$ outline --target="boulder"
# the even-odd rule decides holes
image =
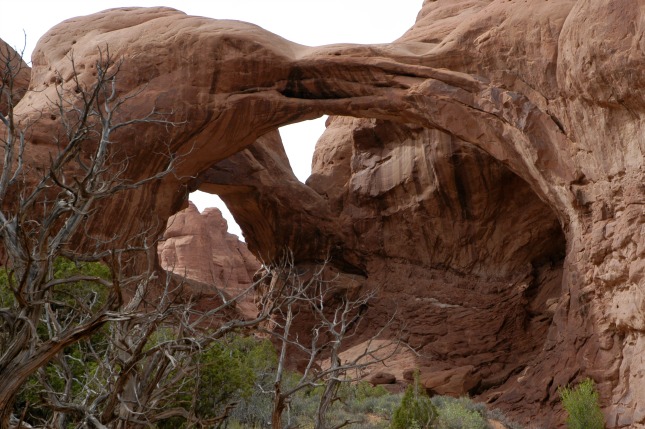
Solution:
[[[432,394],[445,395],[456,397],[468,395],[481,381],[481,375],[475,372],[475,366],[470,365],[459,367],[441,371],[431,372],[425,372],[420,375],[420,380],[423,386]]]
[[[396,378],[393,374],[385,372],[377,372],[369,377],[368,381],[374,386],[379,385],[383,385],[392,384],[396,383]]]

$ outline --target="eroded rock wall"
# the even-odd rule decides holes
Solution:
[[[266,159],[271,147],[281,151],[275,140],[272,146],[259,143],[201,175],[203,190],[227,186],[223,198],[234,213],[247,213],[244,207],[265,202],[265,211],[276,223],[269,236],[272,243],[301,250],[303,238],[320,235],[339,240],[356,269],[363,274],[363,288],[380,290],[366,315],[368,328],[360,338],[368,338],[394,315],[399,314],[393,333],[399,330],[417,355],[405,352],[389,361],[387,369],[401,380],[405,371],[419,368],[429,390],[457,395],[482,394],[489,401],[512,389],[518,377],[541,352],[560,296],[566,239],[556,216],[522,179],[480,149],[440,131],[379,120],[332,117],[318,144],[313,163],[313,172],[306,185],[294,180],[280,182],[280,192],[271,192],[276,185],[230,167],[233,161]],[[314,190],[319,197],[308,200],[290,197]],[[297,215],[300,234],[291,234],[290,219]],[[238,192],[233,184],[252,186],[253,192]],[[444,385],[437,381],[437,374],[447,375],[452,381]],[[273,178],[287,175],[272,164]],[[335,222],[333,233],[325,228],[332,218]],[[283,196],[271,203],[266,196]],[[303,255],[316,260],[316,252]],[[324,202],[325,210],[313,210]],[[306,211],[308,218],[296,214]]]
[[[192,296],[203,303],[210,299],[217,301],[220,292],[232,298],[245,293],[253,283],[253,276],[260,266],[257,260],[247,249],[245,243],[240,241],[236,236],[227,232],[227,223],[218,208],[209,208],[200,213],[194,204],[190,203],[187,208],[170,217],[162,239],[158,245],[159,261],[163,269],[185,279],[186,283],[184,294]],[[245,318],[252,318],[257,312],[251,292],[236,305],[240,315]]]
[[[377,46],[339,45],[311,48],[292,43],[250,24],[193,17],[168,8],[113,10],[60,23],[41,39],[34,54],[30,89],[15,107],[21,126],[28,127],[27,165],[32,172],[44,171],[62,125],[52,101],[59,90],[73,98],[78,85],[92,85],[98,46],[109,46],[112,57],[122,60],[118,96],[135,96],[126,106],[122,117],[143,117],[154,108],[169,113],[173,126],[164,129],[144,123],[118,133],[114,141],[129,161],[122,177],[135,181],[161,172],[176,155],[182,160],[173,174],[103,202],[103,221],[87,225],[94,237],[125,239],[143,230],[161,233],[168,218],[185,204],[187,192],[198,187],[220,193],[244,227],[252,252],[269,259],[285,247],[293,248],[298,261],[312,261],[330,254],[335,265],[381,287],[410,312],[409,334],[438,371],[479,378],[476,391],[518,415],[550,427],[563,423],[557,412],[558,386],[592,375],[598,384],[609,427],[645,427],[645,391],[641,388],[645,347],[643,305],[645,171],[643,72],[645,67],[643,6],[640,1],[564,0],[541,2],[521,0],[441,0],[424,2],[417,24],[395,43]],[[367,119],[334,118],[318,147],[315,173],[307,185],[294,181],[273,134],[279,126],[324,114]],[[68,58],[73,48],[78,81]]]
[[[11,94],[9,98],[4,96],[0,98],[0,113],[7,114],[10,102],[13,105],[19,101],[24,95],[28,87],[30,78],[30,67],[25,63],[20,54],[2,40],[0,40],[0,74],[3,78],[0,84],[3,93],[7,94]],[[12,78],[4,80],[4,76]]]
[[[372,120],[332,121],[330,128],[344,128],[346,138],[337,144],[351,144],[350,174],[344,187],[348,192],[337,196],[342,208],[338,215],[352,226],[351,242],[366,259],[368,283],[383,290],[375,314],[389,314],[395,308],[406,316],[409,343],[421,352],[417,365],[437,368],[473,366],[472,382],[472,393],[498,387],[505,375],[519,372],[542,346],[559,292],[565,248],[565,239],[556,217],[520,178],[482,151],[439,131]],[[344,170],[337,161],[333,166],[324,165],[326,146],[322,145],[316,153],[315,173],[307,182],[312,188],[342,174],[334,175],[334,169]]]

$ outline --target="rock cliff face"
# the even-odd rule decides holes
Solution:
[[[193,204],[189,202],[189,207],[170,217],[162,239],[158,245],[159,262],[164,269],[187,279],[190,294],[198,296],[202,299],[218,297],[215,288],[232,297],[241,294],[253,283],[253,275],[260,268],[257,259],[249,252],[244,243],[239,241],[236,236],[227,232],[227,223],[218,208],[208,208],[201,214]],[[248,299],[242,301],[236,306],[243,317],[251,318],[258,312],[252,301],[252,295]]]
[[[15,76],[13,82],[2,83],[3,92],[12,94],[10,98],[12,103],[17,103],[24,95],[29,84],[30,76],[30,67],[24,62],[19,53],[10,46],[0,39],[0,56],[3,60],[0,65],[0,73],[4,74],[5,71],[11,71],[11,74]],[[9,98],[1,97],[0,104],[0,112],[5,113],[8,111]],[[12,88],[9,87],[11,84]]]
[[[122,60],[118,95],[137,95],[127,105],[126,115],[145,115],[152,108],[171,113],[178,126],[162,130],[148,123],[122,131],[116,140],[130,161],[125,175],[133,180],[162,171],[172,153],[182,160],[174,174],[105,202],[105,219],[119,220],[87,226],[100,235],[126,237],[144,228],[160,231],[168,218],[184,205],[187,192],[196,188],[220,194],[241,224],[251,251],[268,261],[286,246],[300,263],[331,256],[338,269],[365,276],[365,287],[379,286],[383,293],[368,314],[374,327],[396,307],[407,318],[406,337],[417,350],[428,388],[467,390],[547,428],[562,422],[557,410],[557,387],[588,375],[598,383],[608,427],[645,427],[644,355],[645,351],[645,208],[645,122],[645,63],[643,6],[640,1],[561,0],[544,2],[520,0],[426,0],[414,27],[393,44],[376,46],[340,45],[313,48],[297,45],[249,24],[192,17],[171,9],[118,9],[63,22],[42,38],[34,54],[29,90],[16,107],[23,124],[31,124],[27,157],[33,171],[45,166],[59,119],[50,104],[58,84],[72,97],[77,84],[91,84],[98,46],[107,46],[114,57]],[[334,115],[318,144],[312,177],[303,185],[294,178],[275,132],[276,127],[324,114]],[[69,57],[73,47],[79,81],[73,82]]]

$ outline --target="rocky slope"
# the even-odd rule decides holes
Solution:
[[[162,171],[173,155],[182,159],[174,174],[104,202],[104,220],[87,227],[108,237],[128,237],[143,229],[161,232],[169,216],[185,205],[187,191],[198,188],[220,194],[241,224],[252,252],[268,261],[287,246],[301,263],[331,256],[337,269],[365,277],[365,287],[380,287],[382,294],[371,313],[373,327],[396,309],[406,316],[406,338],[419,351],[418,364],[426,369],[428,387],[460,386],[534,423],[552,427],[563,422],[557,410],[557,386],[591,375],[599,386],[608,427],[645,427],[645,393],[643,389],[645,250],[644,96],[645,74],[644,25],[641,2],[586,0],[426,0],[414,27],[393,44],[373,46],[337,45],[314,48],[297,45],[249,24],[192,17],[168,8],[114,10],[62,22],[41,39],[34,54],[30,89],[16,107],[24,125],[31,125],[26,157],[33,172],[46,165],[60,119],[50,103],[59,84],[71,97],[78,85],[92,84],[98,46],[109,46],[110,55],[122,61],[118,95],[137,95],[127,103],[123,115],[144,117],[153,107],[170,115],[176,126],[162,129],[147,123],[120,131],[117,141],[130,162],[123,174],[133,181]],[[274,130],[282,125],[323,115],[335,115],[318,144],[312,176],[305,185],[294,179]],[[78,81],[68,58],[73,47]]]

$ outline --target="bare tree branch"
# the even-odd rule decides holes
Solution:
[[[57,427],[65,420],[63,408],[75,407],[62,400],[70,396],[71,363],[62,351],[97,332],[108,323],[140,318],[138,295],[128,291],[148,288],[156,282],[150,265],[145,273],[137,273],[131,269],[157,238],[147,236],[146,230],[128,240],[134,246],[110,249],[108,242],[97,240],[96,248],[106,249],[93,252],[70,246],[82,233],[89,219],[101,216],[96,202],[162,179],[175,171],[176,156],[169,153],[165,167],[147,177],[127,179],[128,159],[112,138],[116,130],[141,124],[155,124],[167,127],[179,125],[170,120],[173,112],[158,112],[153,105],[149,113],[141,117],[121,118],[118,113],[137,94],[120,97],[117,84],[121,63],[113,61],[108,48],[99,48],[95,80],[89,87],[82,83],[73,57],[69,58],[72,69],[71,81],[65,83],[60,75],[55,99],[50,100],[57,115],[58,132],[53,132],[49,164],[38,179],[35,170],[25,171],[26,134],[29,125],[18,120],[14,113],[17,88],[15,84],[22,62],[17,54],[0,45],[0,99],[7,107],[0,115],[0,149],[3,153],[0,175],[0,236],[4,255],[6,280],[0,286],[0,291],[8,300],[0,311],[2,322],[11,328],[2,332],[0,346],[0,427],[8,427],[16,396],[28,378],[53,359],[59,363],[55,369],[66,387],[57,401],[51,400]],[[108,277],[80,273],[62,274],[56,272],[56,264],[66,258],[72,261],[102,262],[111,264]],[[96,428],[103,424],[90,413],[88,422]],[[54,398],[52,389],[48,388],[47,398]],[[128,305],[124,302],[129,296],[134,299]]]
[[[315,429],[327,429],[327,415],[333,402],[337,399],[338,389],[342,383],[357,380],[349,375],[349,371],[358,371],[384,361],[396,353],[399,347],[399,334],[392,340],[382,340],[384,334],[396,317],[396,311],[387,323],[374,335],[363,341],[362,351],[350,359],[343,360],[341,354],[347,344],[359,331],[360,323],[377,291],[371,291],[354,298],[350,296],[339,275],[325,276],[327,261],[304,272],[297,268],[291,252],[286,252],[282,262],[269,268],[272,274],[271,285],[280,284],[281,296],[280,305],[273,310],[274,315],[270,325],[265,328],[265,332],[273,336],[279,342],[279,355],[272,394],[273,398],[272,427],[282,427],[282,415],[293,395],[300,390],[321,386],[323,388],[314,425]],[[285,386],[284,378],[289,349],[295,349],[307,358],[297,381],[289,387]],[[313,325],[307,340],[293,331],[294,325],[302,320]],[[348,421],[336,427],[342,427],[352,423]]]

